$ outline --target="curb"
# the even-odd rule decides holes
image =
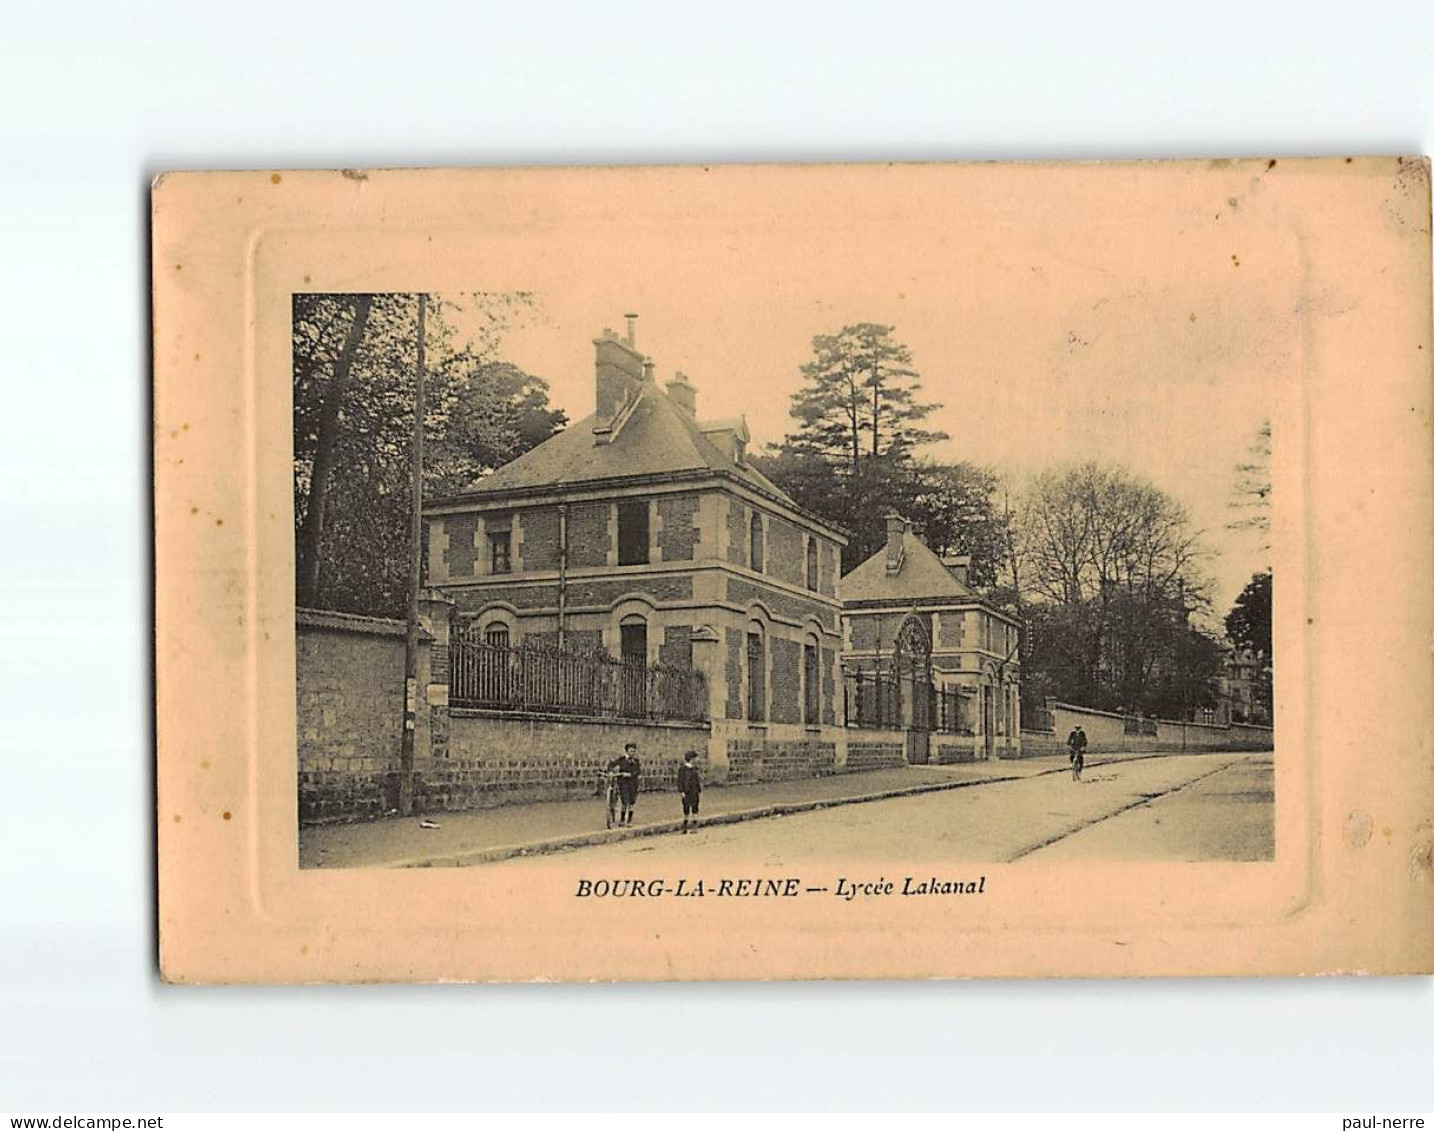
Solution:
[[[677,832],[681,830],[681,820],[674,819],[633,828],[597,831],[566,837],[393,862],[387,866],[404,868],[457,867],[496,862],[517,857],[548,855],[567,850]],[[989,784],[1023,780],[1065,771],[1064,766],[1033,774],[1000,776],[960,781],[929,783],[837,798],[781,803],[727,812],[702,819],[699,828],[738,823],[747,821]]]
[[[601,830],[545,840],[477,849],[441,855],[407,858],[375,866],[395,868],[433,868],[462,867],[525,857],[549,855],[574,849],[679,832],[682,821],[674,819],[632,828]],[[742,822],[984,785],[1025,780],[1069,772],[1068,765],[1063,764],[1029,774],[1011,774],[948,782],[933,782],[835,798],[779,803],[723,813],[702,819],[700,828]],[[1181,751],[1160,751],[1087,762],[1088,769],[1111,764],[1168,757]],[[1250,753],[1241,751],[1201,751],[1208,754],[1231,753]]]

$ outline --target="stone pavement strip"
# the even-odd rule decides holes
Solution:
[[[680,799],[674,791],[641,794],[635,811],[639,822],[630,828],[604,829],[605,803],[598,798],[537,803],[347,824],[302,827],[300,831],[300,868],[411,867],[452,867],[483,863],[677,831],[681,826]],[[708,787],[702,794],[702,825],[722,824],[994,782],[1015,780],[1066,771],[1065,758],[1045,758],[935,766],[912,766],[791,781]],[[1153,752],[1087,757],[1088,769],[1108,761],[1161,756]],[[434,830],[420,827],[424,818],[440,826]]]

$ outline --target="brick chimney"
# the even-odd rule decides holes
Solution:
[[[596,413],[593,429],[596,434],[604,434],[610,431],[614,421],[639,394],[644,376],[644,359],[635,347],[630,328],[628,341],[622,340],[608,327],[599,338],[594,339],[596,380]]]
[[[666,382],[665,387],[669,397],[689,418],[696,418],[696,387],[691,384],[684,373],[678,370],[673,379]]]
[[[953,578],[964,586],[969,586],[968,574],[971,560],[970,555],[948,555],[942,557],[941,561]]]
[[[905,552],[905,538],[910,529],[909,521],[893,510],[885,516],[887,536],[885,568],[888,575],[893,575],[899,573],[904,562]]]

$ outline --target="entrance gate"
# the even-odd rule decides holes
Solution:
[[[927,764],[930,759],[930,735],[934,720],[934,703],[930,637],[923,623],[914,616],[908,616],[898,630],[893,660],[900,705],[900,722],[906,734],[906,759],[909,764]]]

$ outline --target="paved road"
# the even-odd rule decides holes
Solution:
[[[1187,786],[1088,826],[1028,855],[1042,862],[1060,860],[1131,860],[1169,862],[1198,861],[1254,861],[1274,859],[1274,802],[1272,757],[1239,759],[1218,772],[1198,778]]]
[[[1186,861],[1263,860],[1273,859],[1273,767],[1271,754],[1208,754],[1135,760],[1088,767],[1082,783],[1062,773],[703,829],[693,834],[650,837],[578,850],[584,861],[599,864],[641,863],[656,853],[675,863],[743,860],[773,865],[799,865],[844,858],[948,860],[976,862],[1047,861],[1076,859]],[[492,866],[504,868],[532,867],[535,861],[519,859]]]

